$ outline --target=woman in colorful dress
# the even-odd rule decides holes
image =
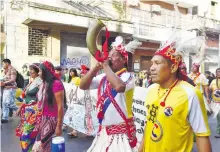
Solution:
[[[35,141],[37,133],[37,128],[35,127],[37,122],[36,119],[38,115],[37,104],[37,97],[36,97],[38,90],[39,92],[39,87],[42,83],[42,81],[40,77],[38,76],[39,68],[39,64],[33,63],[35,64],[30,65],[29,67],[30,75],[33,80],[30,84],[29,83],[23,93],[23,98],[24,98],[23,102],[24,102],[17,111],[17,115],[20,115],[21,117],[21,122],[17,129],[16,130],[16,135],[20,137],[20,142],[22,150],[22,152],[30,152],[32,151],[32,147]]]
[[[65,93],[64,87],[61,81],[56,77],[54,67],[50,62],[46,61],[39,65],[39,75],[43,81],[37,96],[39,101],[38,104],[38,110],[43,112],[42,113],[42,117],[41,122],[38,126],[39,126],[39,130],[36,139],[35,143],[32,149],[32,152],[49,152],[51,151],[51,147],[52,139],[53,135],[57,136],[61,136],[62,134],[62,127],[64,112],[64,106],[66,102]]]

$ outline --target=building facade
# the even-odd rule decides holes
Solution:
[[[40,62],[47,60],[51,61],[56,65],[60,65],[64,67],[73,68],[78,68],[82,64],[89,66],[95,63],[95,59],[90,54],[86,44],[86,35],[88,28],[97,18],[102,20],[110,32],[111,38],[109,39],[113,41],[116,36],[121,35],[125,37],[132,37],[133,31],[133,24],[126,19],[125,8],[124,2],[100,1],[81,1],[49,0],[46,1],[42,0],[16,1],[12,0],[3,3],[4,7],[2,11],[4,23],[5,31],[3,32],[6,36],[3,49],[1,51],[4,57],[12,60],[12,64],[18,69],[21,69],[22,65],[27,63]],[[100,47],[104,41],[105,37],[105,30],[103,29],[97,38],[97,45]]]
[[[171,0],[167,1],[163,0],[136,0],[132,1],[116,0],[89,0],[85,1],[77,0],[22,0],[18,1],[14,0],[5,1],[1,0],[1,57],[12,59],[12,63],[17,69],[21,69],[23,64],[48,60],[52,62],[56,65],[60,65],[64,67],[71,67],[76,68],[83,64],[90,66],[95,65],[95,60],[90,54],[86,44],[86,32],[94,20],[98,18],[102,20],[108,28],[111,35],[109,42],[110,44],[116,36],[120,35],[124,37],[127,43],[133,39],[137,39],[142,42],[142,46],[138,48],[134,54],[129,54],[130,58],[129,63],[129,69],[134,71],[149,70],[151,63],[150,61],[155,51],[160,47],[160,43],[168,38],[172,33],[175,26],[189,30],[183,34],[187,37],[194,37],[199,34],[198,27],[204,24],[207,40],[206,57],[202,63],[201,71],[209,70],[214,71],[220,64],[219,42],[220,20],[219,11],[220,2],[216,0],[205,0],[202,2],[198,0],[179,0],[177,5],[180,12],[180,16],[177,21],[174,9],[175,0]],[[97,44],[99,47],[104,43],[105,37],[104,28],[97,38]],[[189,71],[194,60],[186,56],[184,59]]]
[[[205,57],[201,63],[201,71],[203,72],[209,70],[214,73],[215,69],[220,66],[219,34],[220,26],[219,13],[220,15],[220,8],[219,10],[220,2],[217,0],[206,0],[202,1],[196,0],[192,1],[188,0],[171,0],[167,1],[163,0],[141,0],[137,2],[139,3],[132,4],[128,7],[130,11],[128,11],[134,23],[134,36],[143,42],[143,46],[139,48],[136,52],[133,57],[133,66],[134,70],[149,70],[150,66],[150,60],[153,54],[159,47],[161,42],[167,39],[171,34],[175,26],[179,28],[187,30],[184,34],[188,37],[195,37],[201,33],[199,28],[203,27],[204,32],[206,33],[207,41],[207,46],[205,52]],[[190,55],[186,57],[184,59],[187,67],[189,73],[192,66],[192,63],[196,61],[189,57]],[[180,14],[178,19],[175,17],[176,15],[174,8],[174,4],[177,4]]]

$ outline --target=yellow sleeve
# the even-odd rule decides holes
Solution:
[[[214,89],[215,87],[215,83],[216,79],[213,79],[210,85],[210,88]]]
[[[75,85],[78,86],[79,86],[81,80],[78,76],[75,80]]]
[[[199,90],[197,89],[195,89],[196,96],[194,98],[192,102],[190,115],[189,116],[190,123],[196,136],[210,136],[211,133],[208,121],[208,118],[204,102],[203,97],[203,96]]]

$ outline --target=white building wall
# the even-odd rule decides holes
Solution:
[[[21,70],[23,64],[37,62],[41,62],[45,60],[51,61],[56,64],[60,64],[58,63],[54,59],[53,61],[52,56],[44,57],[46,56],[29,56],[28,53],[28,26],[23,24],[23,22],[27,17],[28,19],[29,12],[29,8],[27,7],[27,3],[21,3],[22,9],[16,9],[15,4],[13,7],[14,9],[11,8],[11,4],[8,0],[5,4],[4,13],[3,15],[5,19],[5,25],[6,41],[4,50],[3,50],[5,58],[9,58],[12,62],[12,64],[17,70]],[[51,45],[50,42],[53,40],[49,41],[48,40],[48,44]]]
[[[91,22],[91,18],[64,13],[59,13],[55,11],[51,11],[43,9],[32,7],[28,7],[26,0],[21,1],[24,3],[14,3],[13,8],[15,9],[11,9],[11,1],[13,0],[8,0],[6,4],[5,13],[4,12],[5,17],[6,35],[7,33],[6,42],[6,46],[4,49],[4,56],[12,61],[12,64],[19,70],[21,70],[22,65],[26,63],[41,62],[45,60],[51,61],[56,65],[60,65],[60,54],[57,49],[60,49],[60,39],[59,35],[60,31],[52,33],[56,35],[51,35],[48,39],[48,49],[47,56],[28,56],[28,26],[24,24],[23,25],[24,21],[28,21],[30,19],[37,21],[48,22],[61,25],[64,25],[88,28]],[[133,24],[121,23],[114,21],[103,21],[111,31],[122,33],[126,33],[131,35],[133,32]],[[39,3],[51,6],[73,10],[73,7],[65,3],[61,0],[27,0],[33,2]],[[110,2],[105,4],[101,4],[100,7],[104,7],[106,9],[111,6]],[[113,18],[118,19],[121,14]],[[50,30],[58,30],[53,28]],[[16,10],[17,7],[20,10]],[[56,46],[56,51],[54,49]]]
[[[6,41],[4,51],[3,49],[4,55],[5,57],[10,59],[15,67],[19,69],[22,64],[23,64],[22,61],[27,58],[28,54],[28,28],[27,26],[22,24],[23,19],[27,16],[27,14],[28,10],[26,9],[25,4],[22,10],[12,10],[10,1],[5,1],[5,5],[4,12],[3,16],[4,16],[5,25]]]
[[[198,3],[198,15],[204,17],[204,14],[207,13],[206,17],[220,21],[220,0],[202,0],[202,1],[200,0],[200,3]],[[211,6],[211,2],[216,2],[215,7],[213,7]]]

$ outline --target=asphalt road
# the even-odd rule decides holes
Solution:
[[[19,123],[19,119],[18,117],[14,117],[9,123],[1,125],[1,152],[20,152],[21,150],[19,143],[19,139],[16,135],[15,137],[15,129]],[[69,129],[63,133],[65,138],[65,144],[66,152],[86,152],[86,151],[89,147],[91,144],[93,140],[93,137],[87,137],[81,134],[80,133],[78,138],[69,138],[66,133],[72,131]]]
[[[19,138],[15,136],[14,131],[14,130],[17,126],[19,122],[19,118],[18,117],[14,117],[9,123],[1,125],[1,152],[20,152]],[[93,137],[87,137],[81,134],[80,134],[78,138],[69,138],[66,134],[66,132],[64,132],[64,136],[66,140],[66,152],[86,152],[86,151],[92,143]],[[209,122],[211,128],[212,134],[210,138],[211,140],[213,152],[220,152],[220,139],[218,139],[214,138],[216,125],[216,119],[211,119],[210,117]],[[197,152],[196,147],[194,147],[193,152]]]

